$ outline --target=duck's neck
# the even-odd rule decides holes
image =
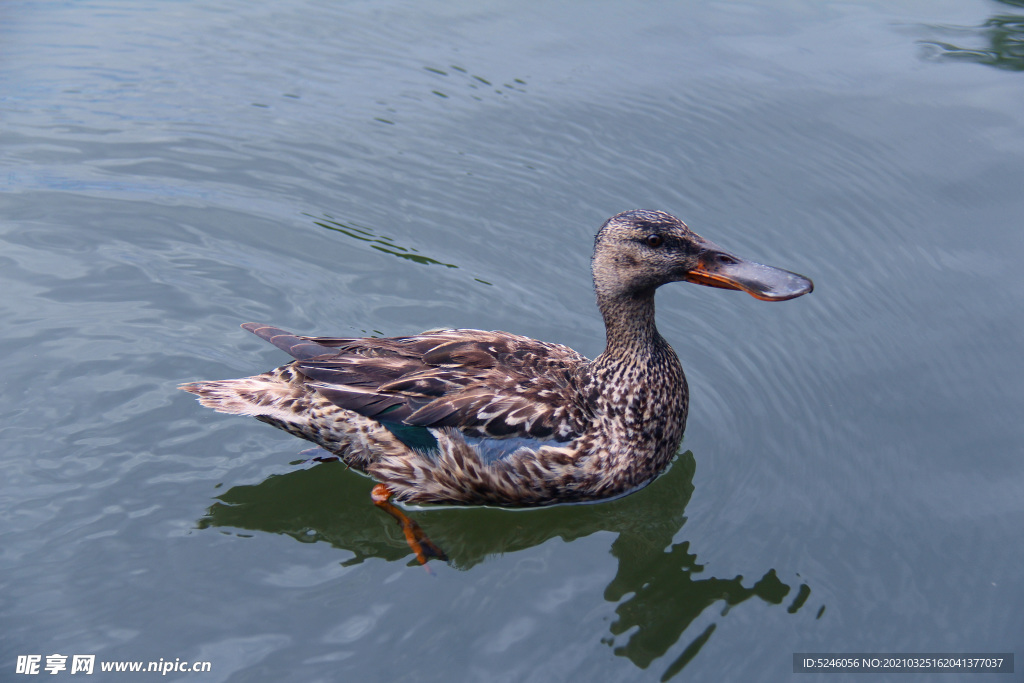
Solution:
[[[667,343],[659,334],[655,322],[654,289],[635,294],[610,297],[599,297],[598,305],[604,319],[606,330],[606,348],[594,362],[595,366],[610,369],[614,366],[632,366],[650,364],[654,359],[666,353],[674,355]]]

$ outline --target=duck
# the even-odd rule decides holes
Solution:
[[[392,338],[320,337],[297,335],[269,325],[246,323],[241,326],[290,355],[291,361],[273,370],[246,378],[186,383],[179,388],[196,395],[200,404],[222,413],[248,415],[320,446],[346,465],[375,479],[370,499],[398,521],[419,563],[446,556],[395,503],[524,507],[601,501],[629,494],[652,482],[672,462],[681,442],[687,421],[689,393],[681,361],[655,325],[655,291],[665,283],[684,282],[745,292],[762,301],[786,301],[813,291],[813,281],[796,273],[742,259],[692,231],[681,219],[663,211],[631,210],[610,217],[596,233],[591,268],[598,309],[605,323],[605,350],[592,361],[566,346],[505,332],[446,328]]]

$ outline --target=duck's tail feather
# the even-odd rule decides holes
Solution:
[[[307,421],[312,395],[279,370],[245,378],[213,381],[202,381],[183,384],[178,388],[196,395],[201,404],[222,413],[268,417],[290,423],[302,423]]]
[[[223,413],[253,416],[262,421],[317,444],[340,457],[348,465],[363,471],[379,457],[395,457],[411,453],[410,448],[378,422],[337,406],[303,383],[291,364],[260,375],[237,379],[194,382],[180,385],[180,389],[195,394],[202,405]]]

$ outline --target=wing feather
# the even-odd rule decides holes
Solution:
[[[453,427],[474,438],[521,438],[567,441],[583,433],[589,412],[577,387],[588,360],[568,347],[501,332],[473,330],[437,330],[410,337],[382,338],[301,337],[270,326],[248,323],[242,326],[293,356],[294,366],[322,396],[340,407],[383,421],[433,428]]]

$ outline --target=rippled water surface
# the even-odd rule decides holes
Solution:
[[[13,678],[21,655],[95,654],[98,661],[207,661],[210,672],[169,675],[169,681],[863,680],[855,675],[793,675],[794,652],[1024,652],[1024,400],[1021,343],[1024,314],[1024,7],[996,1],[604,3],[217,2],[6,2],[0,8],[0,350],[3,360],[0,510],[0,679]],[[422,509],[412,513],[452,558],[429,574],[414,564],[397,526],[368,501],[372,482],[338,464],[305,462],[308,444],[255,421],[212,413],[175,388],[179,382],[254,374],[284,362],[283,354],[237,327],[249,319],[320,335],[398,335],[443,325],[500,329],[567,344],[593,358],[604,346],[588,271],[593,234],[608,216],[630,208],[667,209],[709,238],[744,256],[813,277],[815,293],[780,305],[693,285],[666,286],[658,296],[659,328],[679,354],[690,381],[692,414],[672,470],[644,491],[614,502],[538,510]],[[1024,680],[1018,672],[980,680]]]

